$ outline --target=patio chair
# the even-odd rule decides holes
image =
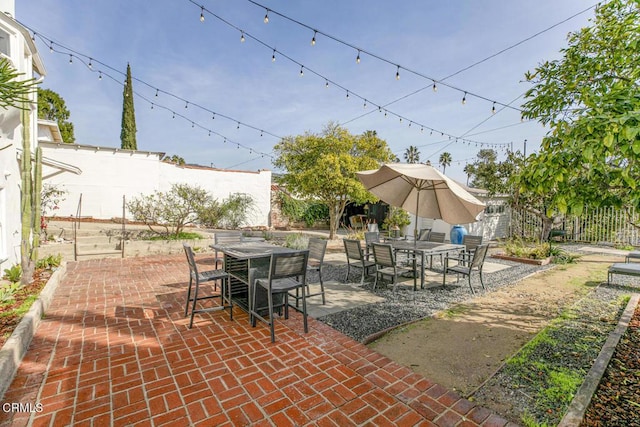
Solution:
[[[474,270],[478,270],[481,285],[483,289],[486,289],[483,282],[482,269],[488,249],[488,244],[478,245],[471,258],[463,264],[459,263],[453,266],[449,267],[449,260],[454,260],[459,261],[459,257],[445,257],[444,261],[443,288],[446,284],[446,277],[447,273],[451,272],[468,277],[469,285],[472,293],[476,294],[471,284],[471,276]]]
[[[442,232],[436,232],[430,231],[428,235],[427,240],[429,242],[444,243],[446,234]],[[430,268],[432,268],[433,259],[433,255],[430,255]],[[443,254],[439,254],[441,265],[443,262]]]
[[[423,228],[425,229],[420,229],[420,230],[418,234],[417,240],[422,241],[428,241],[429,235],[431,231],[431,229],[429,228]]]
[[[397,288],[399,274],[413,270],[411,269],[398,266],[392,246],[388,244],[373,243],[372,246],[376,269],[376,274],[373,289],[375,290],[379,277],[389,276],[391,278],[393,286],[393,292]]]
[[[320,287],[320,291],[312,294],[310,292],[310,288],[308,282],[306,284],[306,298],[322,295],[322,304],[325,305],[326,303],[324,287],[322,276],[322,270],[327,244],[326,240],[318,238],[310,238],[308,244],[309,256],[307,268],[307,272],[312,271],[318,272]],[[298,307],[298,303],[301,298],[299,295],[298,289],[296,289],[295,299],[296,301],[296,307]]]
[[[461,252],[459,257],[460,263],[464,263],[466,260],[470,259],[470,257],[479,245],[482,245],[483,237],[479,235],[464,235],[462,243],[465,245],[465,249]]]
[[[371,247],[372,243],[380,243],[380,234],[377,232],[366,232],[364,233],[365,241],[365,258],[367,261],[370,260],[371,251]]]
[[[271,342],[275,342],[274,310],[284,308],[284,318],[288,320],[289,308],[289,292],[300,289],[302,290],[302,309],[290,306],[303,314],[304,333],[308,332],[306,297],[305,287],[306,283],[306,275],[309,256],[309,250],[292,252],[276,253],[271,254],[268,278],[260,278],[254,281],[250,309],[251,326],[256,326],[256,319],[268,324],[270,328]],[[266,306],[258,307],[256,295],[258,286],[266,291],[267,297]],[[274,304],[274,298],[277,294],[282,297],[281,302]],[[262,313],[268,309],[268,320]]]
[[[352,268],[362,268],[362,274],[360,283],[362,287],[364,283],[365,273],[368,273],[369,268],[375,267],[375,263],[366,259],[364,256],[360,240],[343,239],[347,261],[347,271],[345,279],[347,283],[351,267]]]
[[[223,270],[219,269],[203,271],[199,271],[192,248],[188,244],[183,244],[189,267],[190,275],[185,310],[185,318],[188,314],[190,304],[191,306],[191,314],[189,328],[192,328],[194,315],[200,313],[223,310],[226,308],[230,308],[230,318],[232,321],[233,317],[230,286],[225,286],[229,275]],[[201,283],[211,281],[221,281],[220,295],[212,295],[200,296],[200,287]],[[197,308],[198,301],[220,297],[220,306],[209,307],[205,308]],[[191,295],[194,286],[193,297]],[[228,291],[228,295],[224,294]]]

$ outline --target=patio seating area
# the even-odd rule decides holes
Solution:
[[[464,420],[466,425],[504,426],[505,420],[380,355],[314,318],[309,318],[309,333],[304,334],[301,314],[292,311],[288,320],[277,318],[275,329],[278,341],[271,344],[269,328],[262,324],[252,327],[245,312],[234,307],[233,321],[225,311],[199,313],[189,330],[190,317],[184,317],[189,279],[189,269],[182,255],[94,260],[70,263],[67,272],[4,400],[8,402],[42,403],[42,411],[30,413],[0,413],[0,425],[165,425],[178,421],[192,425],[433,425],[453,425]],[[331,300],[331,259],[325,259],[328,271],[322,273],[327,287],[327,306]],[[213,256],[202,255],[196,258],[204,267],[215,268]],[[200,285],[200,292],[213,292],[213,284],[205,282]],[[321,297],[308,300],[308,304],[323,307]]]

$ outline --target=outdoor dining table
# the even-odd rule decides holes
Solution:
[[[412,260],[414,275],[414,291],[417,290],[417,276],[420,275],[420,285],[421,289],[424,289],[424,268],[426,256],[445,254],[452,252],[458,252],[465,249],[465,245],[459,244],[432,242],[427,241],[393,240],[387,241],[397,253],[397,251],[409,252],[413,254],[413,262]],[[420,271],[418,271],[417,257],[420,256]]]
[[[252,289],[255,279],[268,276],[271,254],[276,253],[284,253],[297,252],[294,249],[278,246],[259,240],[246,240],[238,242],[211,245],[212,248],[223,254],[225,271],[229,274],[229,285],[231,289],[231,298],[233,303],[249,313]],[[256,297],[258,306],[263,306],[262,302],[266,301],[266,291],[264,295],[259,293]]]

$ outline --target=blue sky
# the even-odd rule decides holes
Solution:
[[[320,131],[330,121],[342,123],[354,134],[374,129],[401,159],[406,147],[418,145],[422,159],[437,164],[440,153],[447,150],[454,159],[446,174],[464,182],[463,168],[482,149],[495,145],[502,159],[507,144],[522,151],[525,138],[528,152],[536,149],[547,130],[534,122],[521,123],[519,111],[499,105],[512,103],[517,109],[530,85],[524,81],[524,73],[544,61],[559,58],[568,33],[589,24],[593,9],[485,62],[442,81],[460,90],[438,84],[438,92],[431,91],[432,78],[438,81],[558,23],[596,3],[573,0],[398,1],[376,0],[361,1],[327,0],[320,2],[256,0],[264,8],[246,0],[114,0],[98,2],[81,0],[32,0],[16,2],[16,18],[39,35],[35,38],[48,73],[42,86],[62,94],[71,112],[77,143],[119,148],[123,82],[127,63],[131,64],[134,80],[138,149],[180,155],[189,163],[247,170],[273,169],[269,155],[280,137]],[[360,63],[356,63],[357,50],[317,33],[315,46],[310,45],[316,29],[362,50]],[[387,106],[387,118],[377,108],[428,86],[420,92]],[[304,24],[307,28],[277,15],[279,13]],[[267,10],[271,10],[267,25],[263,20]],[[85,65],[92,58],[93,72]],[[199,19],[203,5],[205,21]],[[242,31],[246,33],[244,44],[240,40]],[[491,113],[494,100],[498,113]],[[276,51],[276,62],[272,61],[273,47]],[[400,65],[400,80],[394,78]],[[461,103],[466,90],[466,105]]]

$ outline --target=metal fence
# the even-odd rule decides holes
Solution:
[[[632,209],[626,210],[608,207],[604,208],[586,209],[582,215],[577,216],[573,215],[567,216],[559,223],[554,223],[552,236],[556,236],[568,241],[611,244],[616,245],[631,245],[636,246],[640,245],[640,230],[632,225],[640,223],[639,213]],[[526,239],[537,239],[541,236],[542,222],[540,218],[527,211],[512,209],[511,214],[511,235],[522,237]]]

